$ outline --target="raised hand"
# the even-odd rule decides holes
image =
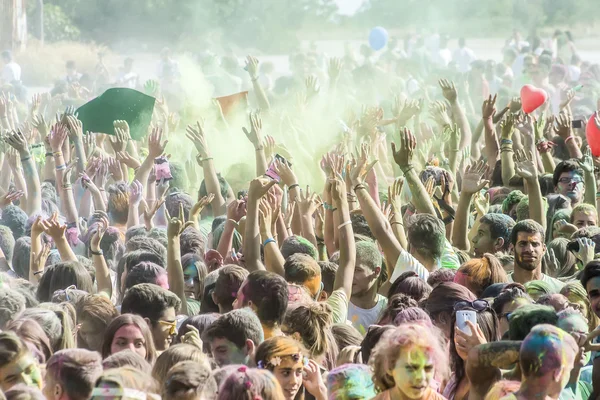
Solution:
[[[319,93],[320,89],[318,82],[318,80],[316,76],[311,75],[306,78],[305,83],[306,91],[306,95],[308,99],[315,96]]]
[[[463,176],[461,192],[463,192],[466,194],[473,194],[479,191],[489,184],[488,180],[483,179],[487,172],[489,167],[482,161],[479,162],[467,167]]]
[[[513,97],[510,102],[509,107],[510,112],[513,114],[517,113],[517,112],[521,111],[522,106],[520,97]]]
[[[407,170],[412,168],[412,161],[414,150],[416,146],[416,140],[414,136],[410,130],[404,127],[400,132],[400,144],[397,149],[394,142],[391,143],[393,156],[396,163],[403,171]]]
[[[18,131],[12,131],[6,138],[5,136],[5,141],[13,148],[22,156],[29,154],[29,151],[27,141],[25,137],[21,131],[17,130]]]
[[[273,211],[269,203],[266,199],[262,198],[259,203],[259,226],[261,235],[266,239],[272,237],[272,231]]]
[[[164,210],[168,221],[167,232],[167,236],[170,238],[179,237],[187,227],[194,225],[192,221],[185,221],[183,203],[180,203],[179,213],[179,217],[171,217],[168,212],[168,210]]]
[[[489,209],[490,203],[490,198],[489,193],[484,194],[486,195],[481,195],[481,193],[480,192],[476,192],[474,200],[474,205],[476,212],[479,217],[481,217],[487,214]]]
[[[64,170],[63,175],[62,183],[63,187],[63,189],[66,189],[71,187],[71,174],[73,170],[77,163],[78,159],[79,158],[75,157],[69,162]]]
[[[298,204],[300,213],[304,215],[312,216],[315,212],[322,204],[322,202],[316,193],[311,191],[309,185],[306,188],[306,193],[300,190],[300,196],[298,200]]]
[[[456,102],[457,98],[457,90],[455,86],[454,82],[446,80],[447,79],[443,79],[439,80],[439,86],[441,87],[444,98],[448,100],[451,104]]]
[[[204,208],[213,201],[213,200],[215,196],[211,193],[206,196],[202,197],[198,202],[193,205],[190,211],[189,216],[190,222],[191,220],[194,224],[198,220]]]
[[[33,126],[40,134],[42,140],[44,140],[48,133],[48,125],[43,115],[37,114],[32,117],[32,122]]]
[[[337,206],[347,201],[347,196],[346,185],[343,179],[339,176],[332,179],[332,191],[331,189],[333,203],[334,202]]]
[[[430,115],[436,122],[440,126],[444,126],[451,125],[452,121],[448,113],[446,104],[440,101],[435,101],[430,106],[430,112],[429,110]]]
[[[276,159],[273,165],[274,170],[278,174],[281,179],[282,183],[289,187],[292,185],[297,183],[297,180],[296,176],[289,165],[287,163],[280,160]]]
[[[66,139],[68,135],[68,131],[66,126],[61,123],[57,123],[52,126],[49,136],[49,142],[53,152],[60,152],[62,148],[63,144]]]
[[[84,147],[86,156],[89,159],[93,154],[96,148],[96,137],[95,133],[87,131],[83,138]]]
[[[130,139],[129,132],[129,126],[125,130],[123,127],[123,123],[127,124],[127,121],[114,121],[113,123],[115,135],[109,138],[111,146],[115,153],[126,151],[127,143]]]
[[[262,149],[262,120],[259,112],[250,112],[249,114],[250,130],[249,132],[244,126],[242,129],[249,141],[252,143],[256,150]]]
[[[351,183],[355,186],[364,182],[368,174],[373,168],[378,161],[378,159],[370,163],[368,161],[371,149],[369,144],[363,143],[360,148],[357,155],[356,162],[350,170],[349,169]]]
[[[256,201],[263,197],[277,182],[273,180],[263,177],[259,177],[254,179],[250,182],[248,194],[248,198],[254,201]]]
[[[252,56],[253,55],[248,55],[246,59],[245,68],[249,74],[252,80],[253,79],[254,80],[258,78],[258,67],[259,63],[258,59]]]
[[[329,60],[328,69],[328,74],[331,81],[336,82],[339,77],[343,64],[341,58],[338,58],[334,57]]]
[[[114,181],[118,181],[123,180],[123,176],[121,166],[119,162],[114,158],[110,157],[109,156],[106,160],[108,168],[109,173],[112,178]]]
[[[146,207],[146,208],[143,213],[144,223],[147,230],[153,229],[153,225],[152,221],[155,215],[165,202],[165,198],[163,197],[159,199],[158,199],[151,208]]]
[[[64,237],[66,229],[66,225],[60,223],[58,219],[58,213],[56,212],[48,219],[41,221],[42,228],[45,233],[54,239],[55,243],[59,239]]]
[[[238,200],[234,200],[229,203],[227,207],[227,218],[236,221],[234,222],[239,222],[246,214],[246,201],[239,199]]]
[[[191,140],[195,147],[201,159],[209,158],[210,154],[205,135],[204,125],[204,121],[197,121],[195,126],[193,125],[188,125],[186,129],[186,137]]]
[[[133,206],[139,206],[143,196],[143,185],[137,180],[135,180],[130,184],[129,189],[129,197],[130,205]]]
[[[148,156],[152,158],[156,158],[161,156],[165,151],[166,147],[168,143],[168,140],[162,141],[163,137],[163,130],[160,128],[154,127],[148,138]]]
[[[591,261],[594,260],[595,252],[595,243],[589,238],[577,238],[577,242],[579,245],[579,250],[575,254],[578,260],[580,260],[584,266]]]
[[[537,168],[533,160],[533,155],[530,151],[528,155],[525,150],[521,149],[516,151],[513,156],[515,164],[515,170],[518,175],[524,179],[529,180],[533,179],[537,179],[538,173]]]
[[[66,115],[66,122],[68,129],[69,138],[73,141],[83,136],[83,132],[82,123],[76,116],[72,115]]]
[[[122,151],[124,152],[120,152],[116,153],[116,159],[120,162],[124,164],[128,167],[135,170],[141,166],[141,164],[139,160],[130,155],[127,151]]]
[[[105,217],[101,217],[98,222],[95,230],[90,240],[90,250],[94,252],[101,252],[101,241],[105,233],[109,226],[109,220]]]
[[[392,208],[392,212],[396,214],[401,215],[401,208],[402,204],[401,199],[401,195],[404,183],[404,178],[401,177],[394,180],[394,181],[388,188],[388,202]]]
[[[497,94],[493,96],[489,95],[488,99],[487,99],[483,101],[482,110],[482,117],[484,120],[488,119],[493,118],[496,113],[496,110],[495,106],[497,98]]]
[[[514,115],[510,114],[499,123],[501,134],[502,139],[511,140],[514,130],[515,119]]]
[[[556,119],[556,124],[555,131],[557,135],[564,139],[565,139],[572,135],[572,118],[569,114],[565,113],[561,113]]]
[[[0,197],[0,208],[4,208],[24,196],[24,192],[21,190],[17,190],[11,189],[5,194]]]
[[[591,151],[591,149],[587,146],[584,153],[582,158],[578,160],[577,161],[580,167],[586,172],[592,174],[594,173],[594,163]]]

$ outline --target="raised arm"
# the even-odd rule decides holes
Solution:
[[[63,262],[70,261],[77,261],[77,257],[72,250],[65,236],[66,226],[61,224],[58,219],[58,213],[54,213],[51,218],[41,221],[44,232],[52,238]]]
[[[267,270],[278,274],[283,277],[285,277],[285,270],[284,268],[285,260],[280,251],[276,236],[273,233],[274,220],[273,219],[276,212],[265,198],[260,200],[259,211],[259,222],[261,237],[263,243],[264,259],[264,265]]]
[[[556,119],[556,125],[555,130],[558,136],[560,136],[564,141],[570,157],[573,158],[579,159],[583,156],[573,134],[572,123],[572,118],[569,114],[565,113],[561,113]]]
[[[41,235],[44,232],[44,228],[42,224],[42,216],[38,216],[31,226],[31,244],[29,268],[29,281],[34,284],[38,283],[44,270],[45,264],[45,258],[41,263],[40,257],[49,250],[49,245],[46,252],[42,243]]]
[[[585,189],[584,202],[591,205],[596,206],[596,201],[597,185],[595,176],[594,171],[594,164],[591,152],[591,148],[587,147],[584,155],[578,162],[584,172],[584,179]]]
[[[309,185],[306,188],[306,193],[300,192],[300,198],[297,204],[299,208],[302,230],[302,236],[313,244],[317,248],[318,246],[313,221],[314,221],[313,216],[318,208],[321,204],[320,200],[315,192],[311,192]]]
[[[109,220],[105,217],[101,217],[90,240],[90,252],[93,264],[96,272],[97,292],[106,296],[110,299],[112,295],[112,283],[110,275],[110,271],[101,248],[101,241],[109,225]]]
[[[13,133],[6,138],[7,143],[19,152],[21,163],[24,173],[25,181],[27,188],[27,203],[26,212],[30,215],[41,211],[41,205],[42,201],[41,194],[41,187],[35,162],[29,150],[26,138],[20,131],[13,131]]]
[[[233,239],[236,228],[239,226],[239,222],[246,214],[246,201],[237,199],[231,202],[227,207],[227,221],[225,222],[224,229],[217,247],[217,251],[225,258],[227,254],[232,248]],[[238,252],[240,249],[236,249]]]
[[[214,195],[211,205],[213,216],[219,216],[226,212],[225,205],[225,200],[221,193],[219,181],[212,157],[206,140],[204,125],[197,121],[196,125],[188,125],[186,131],[186,135],[194,144],[198,152],[197,160],[204,172],[204,179],[207,193]]]
[[[539,223],[545,228],[546,226],[546,208],[544,203],[538,178],[537,166],[533,160],[533,155],[530,151],[529,155],[523,150],[519,150],[514,154],[515,166],[517,174],[526,182],[529,201],[529,217]]]
[[[252,144],[255,150],[256,168],[256,176],[260,176],[264,175],[268,168],[262,136],[262,120],[258,112],[250,112],[249,116],[250,126],[250,130],[248,130],[243,126],[242,129],[248,139]]]
[[[456,122],[462,133],[460,145],[461,150],[471,142],[471,129],[464,110],[458,101],[458,94],[454,83],[444,79],[438,81],[443,95],[450,104],[455,123]]]
[[[83,141],[83,134],[82,123],[76,116],[72,115],[68,115],[66,119],[69,132],[69,138],[74,144],[77,162],[77,166],[76,170],[78,174],[83,172],[87,163],[87,157]]]
[[[342,222],[336,228],[339,232],[339,247],[340,251],[339,266],[334,281],[333,290],[343,289],[348,299],[351,295],[354,272],[356,261],[356,250],[348,203],[346,197],[347,190],[343,178],[339,175],[332,181],[332,198],[334,203],[340,214]],[[365,192],[370,199],[366,190],[360,190],[360,192]]]
[[[265,269],[260,257],[260,236],[258,219],[259,215],[259,204],[260,200],[269,190],[269,189],[278,182],[262,177],[253,179],[250,183],[247,204],[247,211],[245,233],[244,237],[243,252],[247,269],[251,272],[257,270],[261,270]]]
[[[156,158],[161,156],[164,152],[168,142],[168,140],[162,141],[163,137],[163,130],[159,128],[153,128],[148,137],[148,154],[136,172],[134,179],[140,182],[147,182],[150,174],[154,166],[154,162]],[[144,184],[144,198],[148,197],[147,188]]]
[[[259,81],[258,68],[259,60],[248,54],[246,61],[246,69],[250,76],[257,99],[259,106],[262,110],[269,110],[270,106],[268,98],[265,93]]]
[[[501,173],[503,185],[510,188],[510,182],[515,174],[513,155],[514,151],[512,138],[513,138],[515,118],[514,114],[509,114],[504,120],[500,122],[501,136],[502,136],[501,143]]]
[[[498,157],[499,149],[498,141],[495,132],[493,118],[496,112],[495,106],[497,95],[493,97],[490,95],[488,99],[483,102],[482,109],[482,118],[485,135],[485,144],[484,155],[485,155],[489,165],[494,165]]]
[[[168,225],[167,228],[167,272],[170,291],[178,296],[182,302],[181,313],[188,316],[187,301],[185,294],[184,274],[181,260],[180,237],[184,230],[188,227],[193,225],[192,221],[185,222],[183,204],[180,202],[179,217],[170,217],[167,212]]]
[[[143,195],[143,189],[142,185],[139,181],[135,180],[129,185],[129,206],[127,224],[128,229],[133,227],[139,225],[139,208]]]

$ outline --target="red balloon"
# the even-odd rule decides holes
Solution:
[[[593,156],[597,157],[600,156],[600,128],[596,124],[595,120],[596,116],[596,112],[592,114],[592,115],[588,121],[586,128],[586,136],[588,144],[591,150]]]
[[[539,107],[545,103],[548,98],[548,96],[545,90],[540,88],[536,88],[535,86],[527,84],[522,87],[520,92],[521,98],[522,108],[524,112],[528,114],[534,111]]]

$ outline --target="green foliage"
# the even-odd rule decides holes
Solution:
[[[79,40],[81,32],[78,27],[74,25],[72,20],[70,18],[60,7],[50,4],[49,4],[44,7],[44,24],[45,38],[50,41]]]

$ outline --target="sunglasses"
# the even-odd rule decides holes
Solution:
[[[491,306],[489,304],[486,300],[478,299],[471,302],[472,301],[459,301],[455,303],[454,307],[454,311],[458,311],[468,309],[472,309],[476,311],[482,311],[487,309]]]

